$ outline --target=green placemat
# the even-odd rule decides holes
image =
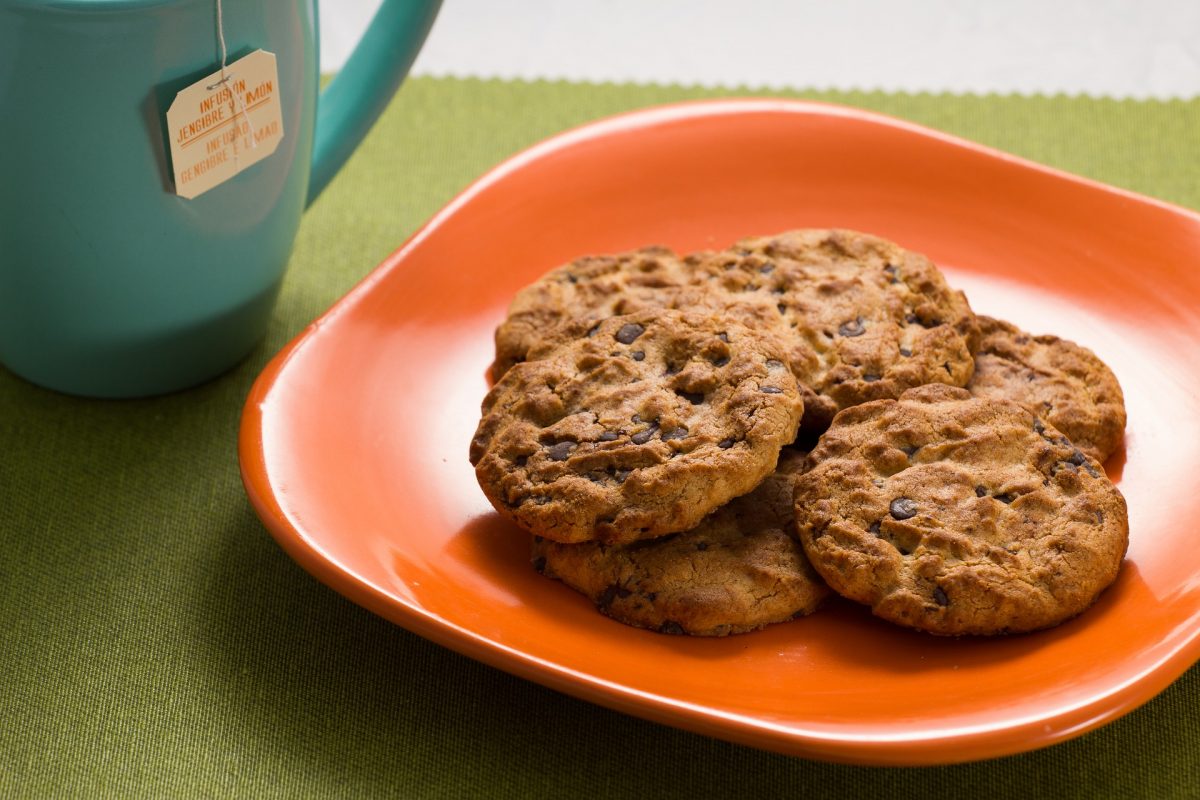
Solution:
[[[569,796],[653,797],[757,796],[950,798],[1003,795],[1066,797],[1200,797],[1200,669],[1194,668],[1149,704],[1102,729],[1046,750],[988,762],[940,768],[880,769],[831,765],[770,754],[644,722],[564,696],[441,649],[354,606],[304,573],[274,544],[249,507],[240,485],[234,444],[242,401],[265,360],[362,277],[469,181],[504,157],[547,135],[609,113],[680,99],[733,93],[677,88],[416,79],[407,84],[363,146],[304,220],[274,324],[263,346],[230,374],[193,390],[157,399],[123,402],[81,400],[41,390],[0,372],[0,796],[562,797]],[[1200,102],[1122,102],[1083,98],[810,93],[802,95],[881,110],[1113,184],[1200,208]]]

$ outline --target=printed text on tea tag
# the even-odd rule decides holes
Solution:
[[[258,50],[187,87],[177,94],[166,115],[176,193],[190,199],[218,185],[273,153],[283,137],[283,132],[276,61],[274,53]]]

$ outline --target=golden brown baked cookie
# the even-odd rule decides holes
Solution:
[[[720,636],[749,631],[811,613],[830,591],[812,568],[796,540],[792,500],[795,478],[804,468],[805,454],[785,449],[776,471],[752,491],[715,510],[689,531],[623,546],[610,546],[598,543],[561,544],[534,537],[533,564],[539,572],[559,580],[590,598],[601,612],[628,625],[674,634]]]
[[[694,285],[649,288],[609,298],[609,306],[622,314],[661,309],[711,314],[734,321],[753,331],[759,337],[772,339],[772,346],[779,349],[785,362],[794,374],[810,374],[817,362],[817,356],[804,339],[795,336],[774,303],[767,298],[727,292],[718,286],[705,281]],[[542,353],[551,351],[560,343],[574,339],[594,325],[603,309],[587,309],[578,303],[568,310],[580,316],[528,335],[529,347],[524,358],[535,359]],[[819,400],[814,392],[803,384],[798,384],[805,405]]]
[[[940,635],[1017,633],[1052,626],[1082,612],[1116,578],[1128,541],[1126,502],[1096,462],[1023,407],[1009,401],[971,397],[966,390],[932,384],[906,392],[900,399],[871,402],[840,412],[811,455],[812,469],[797,480],[795,498],[799,535],[812,564],[837,593],[870,606],[877,617]]]
[[[491,376],[497,380],[515,364],[525,360],[531,347],[542,342],[544,336],[561,323],[572,320],[585,320],[592,322],[612,316],[639,310],[647,304],[658,305],[654,299],[663,289],[680,286],[685,282],[679,260],[672,251],[664,247],[651,246],[619,254],[588,256],[552,270],[519,292],[512,301],[506,319],[495,331],[496,355]]]
[[[684,261],[695,273],[693,280],[717,286],[735,296],[768,298],[783,316],[797,341],[790,352],[800,355],[789,360],[799,382],[812,389],[816,397],[806,398],[805,431],[823,431],[838,410],[876,399],[895,398],[909,388],[933,382],[963,387],[970,378],[980,334],[964,294],[949,288],[937,267],[926,258],[875,236],[844,230],[796,230],[772,236],[743,239],[728,250],[695,254]]]
[[[974,396],[1008,399],[1027,407],[1047,423],[1062,432],[1085,454],[1103,463],[1120,445],[1126,422],[1126,414],[1121,387],[1112,371],[1089,349],[1052,335],[1030,335],[1010,323],[979,315],[982,340],[975,361],[975,372],[967,387]]]
[[[610,318],[510,369],[487,395],[470,453],[479,483],[495,508],[535,535],[562,543],[595,540],[619,544],[694,528],[706,514],[736,496],[748,492],[774,470],[781,447],[793,441],[803,408],[795,379],[772,344],[742,327],[712,314],[652,311]]]

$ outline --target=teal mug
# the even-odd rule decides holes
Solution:
[[[441,0],[384,0],[370,27],[338,76],[320,93],[315,1],[305,0],[0,0],[0,363],[34,383],[68,393],[99,397],[128,397],[158,394],[194,385],[223,372],[245,357],[264,336],[303,212],[346,160],[397,89],[432,25]],[[220,69],[223,47],[230,63],[260,48],[276,55],[282,136],[274,153],[190,200],[175,194],[165,114],[178,92]]]

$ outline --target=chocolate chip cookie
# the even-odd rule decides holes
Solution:
[[[1127,547],[1128,527],[1125,501],[1098,463],[1034,413],[1011,401],[973,397],[964,389],[933,385],[910,390],[897,399],[872,402],[842,411],[811,453],[812,469],[797,480],[795,497],[799,536],[814,567],[837,593],[870,606],[877,617],[940,635],[1018,633],[1055,625],[1085,610],[1115,578]]]
[[[509,369],[486,396],[469,455],[479,482],[493,507],[533,534],[558,542],[600,541],[611,544],[651,538],[692,528],[712,510],[749,491],[774,470],[781,447],[793,441],[803,409],[796,381],[774,345],[743,327],[711,313],[652,311],[609,318]]]
[[[497,380],[515,364],[526,360],[529,350],[560,324],[572,320],[596,320],[639,310],[647,305],[660,305],[657,299],[664,289],[685,284],[679,260],[673,252],[665,247],[653,246],[614,255],[588,256],[552,270],[535,282],[521,290],[513,299],[506,319],[495,331],[496,354],[491,376]]]
[[[1122,390],[1114,374],[1091,350],[1053,335],[1030,335],[1010,323],[979,315],[982,339],[975,361],[975,373],[966,388],[975,396],[1008,399],[1027,407],[1043,420],[1063,433],[1086,455],[1103,462],[1120,446],[1126,422]]]
[[[787,322],[795,341],[793,352],[813,354],[790,360],[798,381],[816,394],[806,400],[805,431],[823,431],[838,410],[875,399],[896,398],[907,389],[930,383],[964,386],[970,378],[979,337],[978,326],[964,295],[949,288],[937,267],[928,259],[875,236],[844,230],[797,230],[774,236],[743,239],[728,250],[695,254],[684,259],[693,280],[744,298],[768,298]]]
[[[794,536],[793,489],[796,476],[803,471],[805,456],[799,451],[785,450],[775,471],[755,489],[707,515],[696,528],[677,534],[623,546],[610,546],[598,543],[561,544],[535,538],[532,563],[541,573],[559,580],[590,598],[601,612],[628,625],[674,634],[720,636],[749,631],[811,613],[830,591],[809,564]]]

